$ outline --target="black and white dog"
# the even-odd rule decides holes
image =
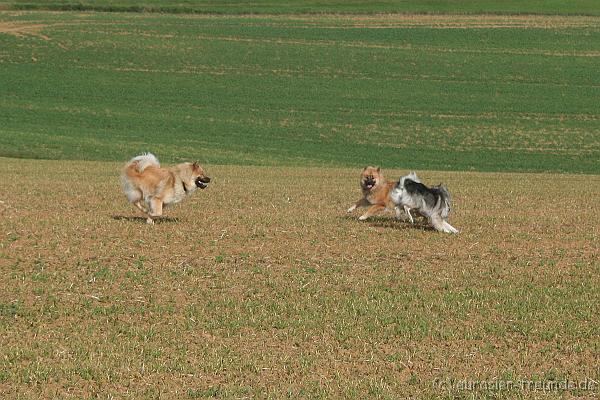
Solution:
[[[431,226],[439,231],[449,233],[458,233],[459,231],[449,224],[447,220],[451,207],[451,196],[445,186],[439,185],[431,188],[421,183],[415,172],[412,172],[408,175],[401,177],[390,193],[390,197],[396,206],[398,211],[400,207],[403,207],[411,222],[414,223],[410,210],[415,210],[420,214],[427,218]]]

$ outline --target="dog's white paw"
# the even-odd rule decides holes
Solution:
[[[357,219],[360,221],[363,221],[367,219],[369,217],[365,215],[363,215]]]
[[[446,222],[444,222],[443,232],[448,233],[454,234],[458,234],[459,232],[459,231],[448,223]]]
[[[354,205],[350,207],[347,211],[349,213],[350,213],[356,209],[356,206]]]

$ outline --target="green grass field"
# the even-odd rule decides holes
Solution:
[[[166,161],[194,158],[214,164],[362,166],[377,163],[385,167],[445,170],[598,172],[600,153],[599,68],[600,22],[596,17],[452,16],[410,16],[396,15],[354,16],[316,15],[292,16],[190,16],[147,14],[15,12],[0,13],[4,33],[0,34],[0,155],[8,157],[104,160],[124,160],[141,151],[154,151]]]
[[[381,0],[369,2],[353,0],[313,0],[291,1],[257,0],[251,2],[226,0],[222,1],[191,0],[167,2],[163,0],[103,0],[99,1],[87,0],[74,1],[70,0],[18,0],[14,1],[0,1],[0,5],[14,9],[90,10],[99,11],[152,11],[176,13],[222,13],[229,14],[252,13],[274,13],[278,14],[301,13],[444,13],[501,13],[522,14],[527,13],[542,14],[595,15],[600,15],[600,7],[596,0],[531,0],[527,1],[513,0],[491,1],[469,0],[429,0],[425,1],[405,0]]]

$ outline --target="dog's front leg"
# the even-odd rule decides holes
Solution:
[[[379,212],[384,210],[386,205],[376,204],[370,207],[365,214],[363,214],[360,218],[359,216],[359,220],[363,221]]]
[[[361,207],[365,207],[369,205],[370,203],[363,198],[362,198],[359,200],[348,209],[347,212],[349,213],[355,210],[356,208]]]
[[[414,220],[410,212],[410,208],[409,207],[405,205],[404,208],[405,213],[407,214],[412,225],[413,223],[414,225]]]

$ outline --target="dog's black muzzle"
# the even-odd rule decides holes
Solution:
[[[363,181],[363,186],[368,189],[370,189],[374,187],[376,183],[377,182],[373,179],[368,178]]]
[[[195,184],[198,188],[203,189],[205,189],[208,185],[208,183],[212,180],[208,177],[199,177],[195,180]]]

